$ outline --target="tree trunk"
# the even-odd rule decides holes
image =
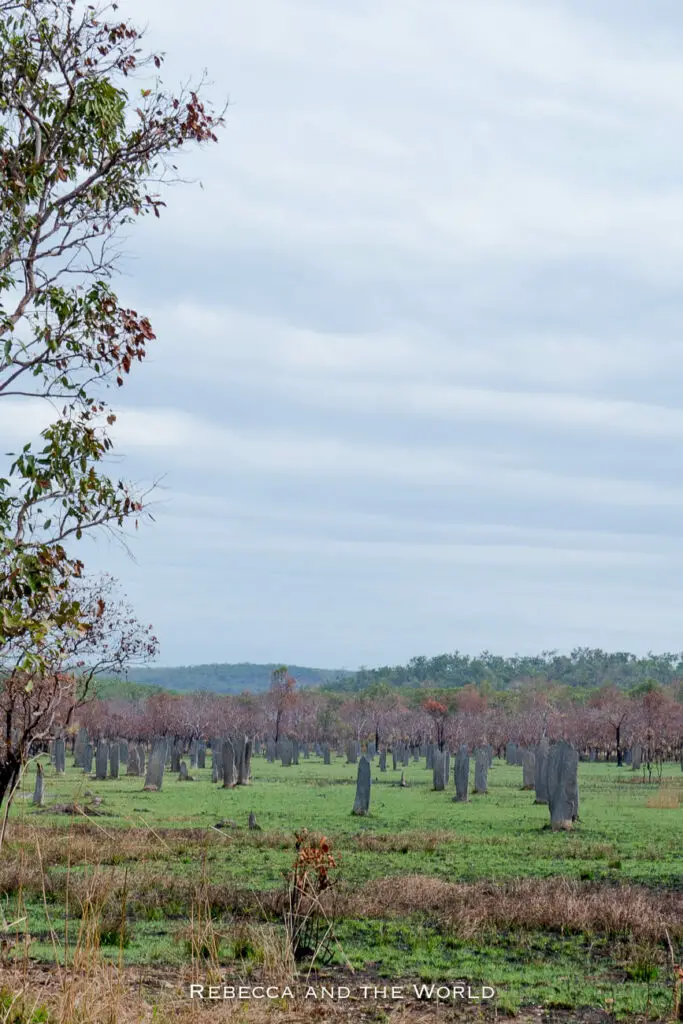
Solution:
[[[6,752],[2,761],[0,761],[0,807],[12,791],[15,784],[19,776],[21,765],[21,756],[16,752]]]

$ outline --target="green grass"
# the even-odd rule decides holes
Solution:
[[[396,979],[413,984],[452,984],[463,981],[472,986],[491,985],[496,988],[498,1008],[514,1011],[525,1005],[541,1005],[546,1008],[603,1007],[611,1005],[618,1019],[650,1011],[655,1020],[671,1006],[671,995],[661,954],[657,966],[652,958],[641,964],[629,961],[630,952],[611,940],[598,941],[581,936],[549,936],[540,932],[492,935],[480,941],[444,936],[438,929],[419,921],[396,922],[345,920],[337,929],[338,940],[353,968],[365,979],[372,974],[378,985],[396,983]],[[190,955],[179,924],[174,932],[157,924],[144,922],[135,925],[135,938],[125,950],[126,963],[179,967],[189,961]],[[217,920],[221,963],[230,964],[243,980],[254,976],[263,962],[257,944],[250,950],[240,940],[233,922]],[[47,960],[53,959],[52,945],[44,941],[34,944],[32,956]],[[103,960],[119,961],[119,946],[103,947]]]
[[[254,757],[252,785],[228,790],[212,785],[210,768],[192,771],[195,782],[180,783],[168,772],[161,793],[144,793],[142,778],[97,781],[70,767],[62,778],[46,766],[46,808],[32,807],[33,766],[11,811],[11,821],[38,827],[37,836],[64,832],[64,850],[71,825],[84,819],[49,812],[53,803],[90,802],[84,791],[102,797],[101,815],[90,823],[102,840],[98,852],[99,868],[120,881],[125,871],[131,888],[123,950],[109,919],[103,926],[101,957],[130,964],[180,965],[188,962],[187,924],[190,908],[181,883],[205,873],[212,885],[233,884],[259,891],[278,887],[293,858],[292,833],[304,827],[327,834],[340,857],[342,882],[352,887],[385,876],[419,874],[456,882],[556,876],[610,883],[621,881],[677,890],[683,887],[683,810],[646,807],[659,786],[634,782],[631,770],[603,764],[580,764],[581,821],[572,834],[550,832],[547,809],[533,804],[533,793],[521,790],[521,769],[496,761],[489,773],[489,796],[471,796],[469,804],[454,804],[452,778],[447,792],[432,792],[430,772],[414,761],[405,770],[409,788],[399,787],[400,771],[381,773],[374,765],[371,813],[367,818],[352,817],[356,769],[340,757],[327,767],[316,757],[286,769]],[[648,1012],[654,1020],[670,1003],[671,994],[664,947],[646,948],[624,936],[574,935],[533,931],[461,937],[424,913],[391,921],[344,919],[336,927],[340,944],[352,965],[367,976],[444,982],[464,979],[497,987],[499,1009],[514,1010],[521,1006],[612,1008],[617,1019]],[[0,892],[0,911],[6,922],[27,913],[31,957],[46,961],[64,957],[63,940],[67,923],[63,899],[47,890],[46,899],[36,890]],[[263,959],[256,940],[241,941],[241,923],[219,907],[213,921],[220,938],[221,961],[247,975],[259,969]],[[147,828],[156,859],[137,863],[115,837],[130,827]],[[668,765],[663,778],[667,791],[683,792],[683,775],[677,765]],[[182,835],[169,851],[156,833],[164,829],[197,829],[195,837]],[[135,899],[136,885],[157,885],[158,900]],[[229,818],[239,825],[222,841],[211,827]],[[72,901],[68,925],[71,948],[79,927],[78,908]],[[52,863],[46,875],[57,883],[65,878],[66,864]],[[263,831],[254,835],[245,828],[252,809]],[[77,862],[69,867],[72,880],[93,870]],[[256,924],[263,929],[278,928],[264,916]],[[371,837],[374,849],[358,848]],[[203,845],[202,834],[215,840]]]
[[[521,769],[496,761],[489,773],[489,796],[472,796],[468,804],[453,803],[453,788],[437,794],[431,790],[431,772],[414,762],[405,771],[409,788],[398,787],[400,772],[374,770],[370,814],[366,819],[351,816],[356,769],[340,758],[327,767],[314,757],[288,769],[254,758],[252,785],[229,790],[210,784],[211,769],[192,770],[196,782],[180,783],[168,772],[160,793],[144,793],[141,778],[97,781],[70,767],[62,778],[46,768],[47,806],[40,811],[29,804],[34,780],[30,770],[12,810],[12,818],[43,825],[69,827],[69,816],[49,814],[50,802],[86,801],[85,790],[103,798],[97,824],[107,830],[130,827],[175,828],[207,828],[227,819],[245,827],[251,809],[264,830],[287,833],[306,827],[327,833],[343,851],[345,878],[361,882],[382,874],[422,872],[458,880],[495,879],[524,876],[555,876],[628,881],[654,885],[683,886],[683,809],[647,808],[646,802],[657,790],[657,784],[633,784],[634,772],[603,764],[580,764],[580,822],[572,836],[547,831],[548,809],[533,804],[533,793],[521,790]],[[291,850],[259,849],[234,843],[221,870],[225,877],[250,880],[257,888],[276,884],[291,859]],[[354,836],[367,833],[381,835],[436,831],[449,833],[449,840],[432,852],[365,853],[354,848]],[[667,765],[664,778],[683,796],[683,775],[677,765]]]
[[[604,1007],[611,999],[618,1015],[643,1013],[647,1007],[663,1013],[670,1005],[670,993],[663,982],[640,983],[629,978],[627,970],[621,964],[619,946],[587,939],[582,936],[550,936],[540,933],[490,935],[486,941],[461,940],[454,936],[447,936],[426,924],[410,922],[397,924],[382,921],[344,922],[339,935],[353,967],[367,970],[368,950],[372,950],[372,965],[380,977],[408,976],[425,983],[465,980],[472,986],[491,984],[501,993],[499,1004],[513,1011],[533,1001],[547,1008]]]

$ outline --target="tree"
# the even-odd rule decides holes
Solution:
[[[154,333],[147,317],[120,303],[110,284],[117,262],[116,239],[122,228],[147,213],[159,216],[164,204],[157,187],[178,177],[170,158],[186,145],[214,141],[221,121],[200,99],[203,83],[173,95],[153,76],[161,66],[162,55],[142,52],[140,31],[116,17],[117,3],[97,8],[66,0],[0,0],[0,398],[45,400],[47,418],[54,417],[36,442],[28,441],[0,479],[0,648],[20,640],[23,651],[22,669],[32,678],[50,671],[44,644],[58,630],[87,621],[68,583],[82,572],[82,563],[73,553],[72,542],[96,527],[120,528],[143,513],[145,495],[107,475],[103,465],[113,446],[107,430],[116,419],[103,400],[102,390],[114,383],[121,386],[135,363],[143,360]],[[139,75],[147,76],[141,89]]]
[[[613,684],[602,687],[594,697],[590,699],[589,706],[595,709],[601,722],[605,725],[611,734],[610,739],[614,738],[618,766],[622,767],[623,763],[622,733],[630,715],[633,711],[633,701]]]
[[[423,702],[422,707],[425,712],[432,720],[434,726],[436,741],[440,750],[444,750],[446,726],[450,711],[447,705],[433,698],[429,698]]]
[[[273,740],[277,743],[286,720],[287,713],[292,707],[296,698],[296,680],[290,676],[286,666],[282,666],[272,671],[270,689],[267,696],[266,707],[268,716],[272,725]]]
[[[316,722],[316,732],[318,737],[321,742],[331,742],[334,736],[339,734],[339,708],[341,704],[341,699],[336,695],[326,695],[326,699],[318,707]]]
[[[23,669],[23,644],[28,641],[26,636],[14,638],[0,649],[0,719],[2,726],[0,737],[0,806],[13,789],[31,743],[44,740],[69,725],[76,709],[88,700],[95,677],[100,673],[122,673],[129,663],[140,663],[157,656],[158,642],[150,626],[141,626],[129,605],[116,595],[116,583],[111,577],[79,579],[70,583],[67,597],[79,603],[79,628],[75,629],[67,624],[55,625],[44,639],[41,654],[44,670],[30,675]]]
[[[462,713],[472,714],[481,713],[486,709],[488,701],[486,696],[481,693],[478,687],[468,684],[459,691],[456,698],[456,703],[458,711]]]
[[[374,731],[376,749],[379,750],[385,739],[386,726],[391,712],[395,707],[397,698],[386,681],[381,680],[366,689],[368,715]]]
[[[359,745],[367,732],[371,719],[371,710],[370,703],[366,696],[365,691],[343,702],[339,710],[339,718],[348,726]]]

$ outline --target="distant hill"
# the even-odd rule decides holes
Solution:
[[[270,684],[272,671],[281,666],[277,664],[254,664],[250,663],[230,664],[221,663],[190,666],[130,669],[129,679],[137,683],[158,686],[176,691],[191,691],[202,690],[225,694],[236,694],[247,690],[254,693],[266,691]],[[287,669],[301,687],[334,684],[355,674],[344,670],[320,669],[293,665],[289,665]]]
[[[129,701],[144,700],[159,692],[175,692],[159,685],[145,684],[127,680],[106,677],[96,679],[91,695],[95,695],[101,700],[124,700]]]

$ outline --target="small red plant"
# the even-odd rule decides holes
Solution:
[[[317,838],[305,830],[295,834],[297,854],[293,865],[294,883],[301,891],[310,892],[312,882],[314,889],[321,893],[331,885],[329,871],[338,867],[338,862],[330,851],[330,844],[325,835]]]
[[[321,895],[333,885],[331,872],[339,866],[338,859],[332,854],[330,841],[324,836],[316,836],[305,829],[295,834],[296,855],[287,877],[287,888],[284,921],[295,961],[305,958],[329,963],[333,955],[332,944],[332,925],[327,911],[321,904]]]

